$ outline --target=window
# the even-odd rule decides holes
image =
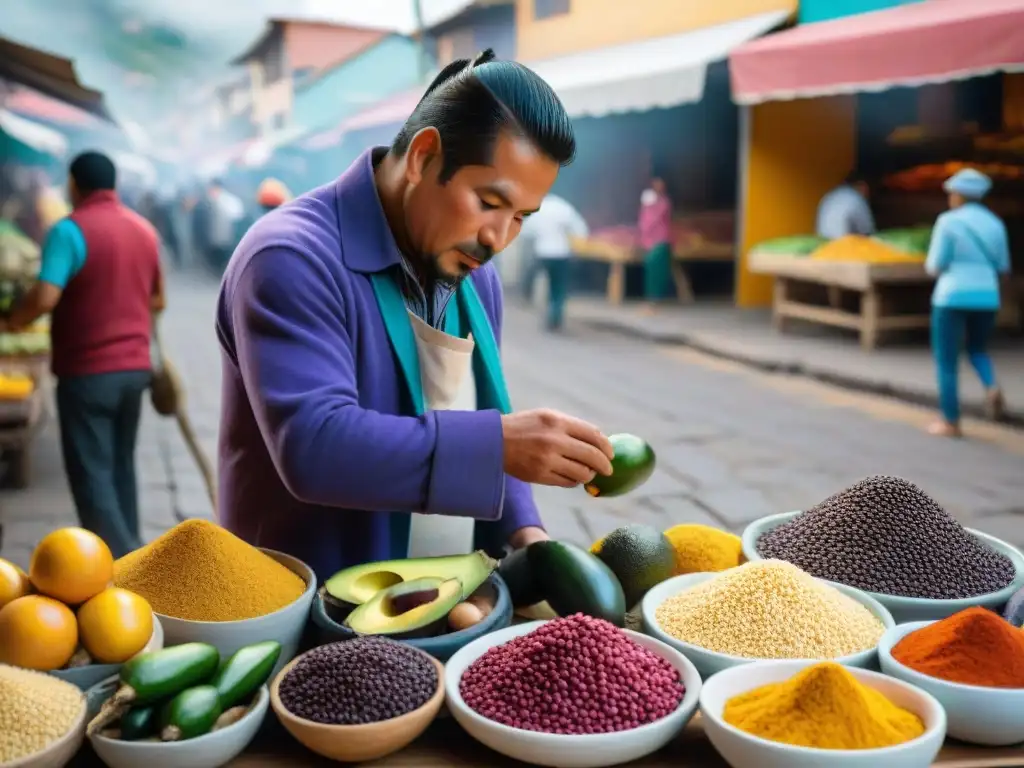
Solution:
[[[569,13],[570,9],[570,0],[534,0],[534,19],[540,20]]]

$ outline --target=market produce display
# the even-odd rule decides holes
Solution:
[[[49,675],[0,664],[0,764],[6,764],[38,753],[67,734],[80,721],[86,706],[85,698],[77,687]]]
[[[13,357],[45,355],[50,352],[50,335],[46,332],[25,331],[16,333],[0,333],[0,357]]]
[[[932,226],[920,226],[885,230],[878,232],[874,235],[874,239],[898,250],[908,253],[926,255],[929,248],[932,232]]]
[[[669,662],[634,642],[623,632],[608,622],[580,614],[548,622],[535,630],[489,650],[465,670],[459,683],[459,691],[467,706],[484,717],[514,728],[557,734],[597,734],[629,730],[659,720],[677,709],[686,691],[677,671]]]
[[[863,605],[832,587],[815,579],[789,563],[768,560],[749,563],[721,573],[711,579],[667,599],[656,609],[655,618],[664,632],[682,641],[719,653],[754,659],[835,659],[875,647],[884,631],[883,623]]]
[[[993,593],[1011,584],[1016,574],[1012,561],[976,538],[919,487],[898,477],[874,476],[861,481],[761,536],[755,546],[762,557],[786,560],[814,576],[881,594],[930,599],[968,598]]]
[[[281,654],[282,646],[274,641],[264,641],[241,648],[222,664],[216,648],[204,643],[188,643],[141,655],[126,663],[121,670],[119,687],[88,726],[88,732],[129,741],[149,739],[167,742],[187,740],[234,724],[246,713],[255,694],[268,680]]]
[[[0,372],[0,400],[23,400],[29,397],[35,390],[35,382],[31,376],[26,372],[9,371],[7,372]]]
[[[333,643],[316,648],[304,655],[284,676],[279,683],[278,692],[282,704],[287,711],[300,718],[326,725],[353,725],[373,723],[395,718],[420,708],[434,696],[440,684],[437,668],[431,658],[421,651],[385,638],[361,637],[352,640]]]
[[[828,239],[813,235],[796,235],[763,241],[754,246],[752,251],[770,254],[804,256],[813,252],[826,243]]]
[[[817,261],[852,262],[875,264],[915,263],[923,263],[924,254],[905,251],[892,246],[880,239],[858,235],[847,235],[827,242],[811,253],[810,258]]]
[[[896,661],[920,673],[951,682],[983,687],[1024,689],[1024,633],[996,614],[983,608],[973,607],[908,634],[892,648],[891,655]]]
[[[653,473],[656,465],[656,456],[651,446],[641,438],[630,434],[612,434],[608,438],[614,450],[614,456],[611,462],[613,471],[611,476],[598,475],[589,483],[583,487],[592,497],[616,497],[631,492],[648,480]]]
[[[1001,163],[969,163],[961,161],[952,161],[943,163],[923,164],[886,176],[883,182],[886,187],[907,192],[940,191],[944,182],[959,171],[969,168],[975,169],[990,177],[996,184],[1024,180],[1024,166]]]
[[[592,545],[591,552],[609,567],[618,579],[623,589],[627,606],[635,606],[650,588],[674,576],[676,568],[676,555],[671,543],[663,533],[648,525],[634,524],[616,529]]]
[[[720,572],[737,566],[745,562],[741,538],[729,532],[701,524],[679,524],[665,531],[665,535],[673,548],[675,557],[675,575],[705,572]]]
[[[303,579],[280,563],[214,523],[205,520],[189,519],[177,525],[152,542],[117,560],[113,568],[113,584],[144,597],[158,614],[182,620],[215,622],[245,620],[274,613],[299,599],[307,588]],[[196,586],[183,589],[183,584]]]
[[[725,722],[754,736],[791,745],[824,749],[859,750],[893,746],[913,740],[924,734],[924,724],[917,715],[896,705],[881,693],[861,683],[847,670],[837,663],[824,662],[806,668],[787,681],[765,685],[735,697],[726,702],[723,714]]]
[[[153,635],[154,616],[148,602],[138,594],[109,586],[114,560],[107,545],[93,533],[79,528],[63,528],[50,533],[39,542],[31,556],[28,575],[9,563],[0,560],[0,662],[34,670],[47,671],[84,666],[93,663],[123,663],[143,650]]]

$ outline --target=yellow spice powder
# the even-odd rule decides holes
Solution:
[[[739,537],[731,533],[708,526],[697,524],[681,524],[668,529],[665,534],[674,549],[676,561],[676,575],[703,572],[719,572],[739,565],[743,562],[742,543]]]
[[[824,749],[858,750],[893,746],[915,739],[924,733],[925,725],[917,715],[896,705],[878,691],[863,684],[841,665],[833,662],[826,662],[808,667],[787,681],[765,685],[735,697],[726,702],[723,712],[725,722],[754,736],[791,745]]]
[[[275,560],[214,523],[203,520],[193,519],[182,522],[149,544],[117,560],[114,569],[114,584],[143,596],[157,614],[192,621],[230,621],[254,618],[275,612],[296,601],[307,588],[303,579]]]

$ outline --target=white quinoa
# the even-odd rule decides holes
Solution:
[[[83,693],[75,686],[49,675],[6,665],[0,665],[0,764],[37,753],[67,734],[86,708]]]
[[[776,559],[748,563],[722,572],[711,579],[666,600],[655,611],[656,620],[664,632],[680,640],[712,651],[746,658],[769,659],[799,658],[832,659],[866,650],[876,645],[885,627],[866,607],[832,587],[815,579],[791,564]]]

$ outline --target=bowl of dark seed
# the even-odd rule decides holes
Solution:
[[[788,561],[813,576],[860,589],[881,603],[898,623],[942,619],[975,605],[998,611],[1024,583],[1024,554],[1008,543],[977,530],[966,528],[916,485],[897,477],[875,476],[863,480],[803,512],[791,512],[765,517],[749,525],[743,535],[743,550],[748,560],[778,559]]]
[[[426,653],[402,643],[374,636],[362,636],[351,640],[333,643],[310,650],[285,666],[271,685],[271,705],[280,722],[291,735],[311,751],[335,761],[360,762],[378,759],[402,749],[422,734],[435,718],[444,701],[444,666]]]

